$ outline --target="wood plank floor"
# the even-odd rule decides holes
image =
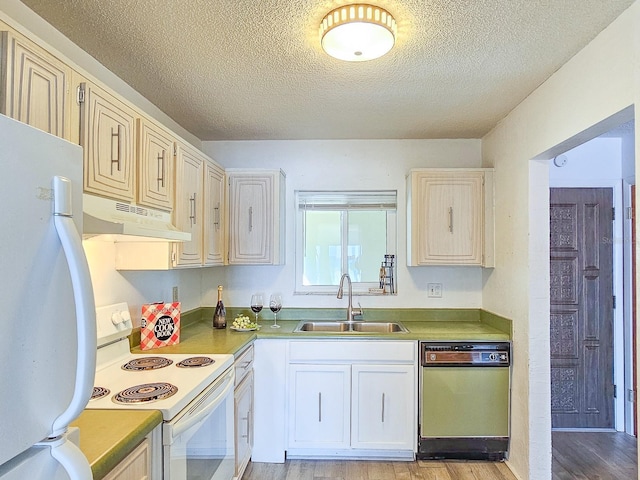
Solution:
[[[517,480],[504,463],[496,462],[461,461],[428,461],[402,462],[334,460],[288,460],[283,464],[249,463],[242,480]],[[592,432],[552,432],[553,450],[553,480],[634,480],[638,478],[637,454],[637,439],[624,433]]]
[[[504,463],[498,462],[458,461],[426,461],[404,462],[335,460],[288,460],[283,464],[250,463],[242,479],[247,480],[517,480]]]
[[[552,432],[553,464],[552,462],[553,480],[634,480],[638,478],[637,450],[637,438],[620,432]]]

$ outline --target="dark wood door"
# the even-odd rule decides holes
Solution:
[[[613,340],[613,193],[611,188],[552,188],[550,194],[550,287],[551,309],[550,313],[551,363],[551,407],[553,428],[614,428]]]

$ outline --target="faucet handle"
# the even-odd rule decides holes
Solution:
[[[359,301],[358,303],[358,308],[355,308],[355,306],[352,310],[352,319],[350,320],[353,320],[353,317],[358,316],[359,316],[363,317],[364,313],[363,307],[361,305]]]

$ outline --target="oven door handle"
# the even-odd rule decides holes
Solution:
[[[232,389],[234,385],[234,373],[231,369],[219,382],[218,386],[212,388],[210,394],[212,395],[217,392],[219,387],[226,382],[224,389],[213,398],[207,398],[206,404],[198,409],[193,415],[186,415],[173,422],[169,422],[170,433],[169,444],[173,444],[173,439],[177,437],[190,428],[206,418],[212,412],[225,400]]]

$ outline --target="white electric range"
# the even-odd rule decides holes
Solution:
[[[232,480],[234,472],[234,446],[233,395],[234,379],[233,354],[164,354],[161,349],[152,349],[139,354],[131,354],[128,337],[132,330],[131,316],[126,302],[97,308],[98,344],[94,393],[86,408],[93,409],[160,410],[163,416],[163,480],[192,478],[189,472],[206,470],[210,478],[217,480]]]

